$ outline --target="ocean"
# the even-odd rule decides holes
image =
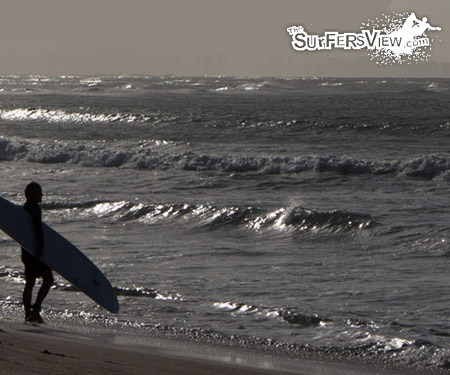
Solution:
[[[24,203],[23,188],[34,179],[43,186],[43,219],[88,255],[109,278],[119,298],[120,314],[109,314],[59,277],[44,304],[43,315],[49,326],[104,327],[111,332],[128,331],[137,336],[164,334],[247,347],[276,348],[293,354],[305,350],[376,359],[409,366],[449,367],[450,353],[449,287],[450,79],[364,78],[277,78],[98,76],[1,76],[0,81],[0,152],[1,196],[18,204]],[[18,245],[2,232],[0,236],[0,314],[4,318],[22,321],[21,296],[24,278]]]

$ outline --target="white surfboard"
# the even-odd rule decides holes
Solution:
[[[44,256],[39,259],[62,276],[96,302],[111,312],[116,313],[119,311],[119,305],[116,296],[110,283],[101,271],[97,268],[93,262],[70,242],[50,227],[43,222],[44,250]],[[27,211],[3,198],[0,197],[0,228],[29,252],[33,255],[36,255],[37,243],[36,236],[34,230],[31,216]]]

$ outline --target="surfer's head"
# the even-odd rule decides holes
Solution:
[[[42,202],[42,190],[41,186],[37,183],[35,182],[31,182],[26,186],[25,191],[25,196],[28,201]]]

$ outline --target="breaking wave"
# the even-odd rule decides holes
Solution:
[[[288,343],[270,339],[260,340],[257,345],[281,349],[286,349],[290,352],[299,352],[303,351],[320,355],[326,354],[339,357],[362,358],[382,358],[386,363],[390,362],[399,365],[409,365],[414,364],[425,367],[437,367],[449,369],[449,351],[429,341],[421,339],[408,339],[397,337],[389,337],[382,334],[379,326],[373,322],[350,318],[343,321],[321,317],[315,314],[306,314],[290,309],[264,307],[227,301],[214,303],[213,306],[216,310],[231,314],[236,317],[247,318],[252,318],[259,321],[267,319],[276,319],[289,325],[294,329],[305,329],[323,326],[327,326],[333,333],[333,326],[344,326],[348,335],[354,336],[356,344],[341,348],[337,347],[319,346]]]
[[[228,302],[217,302],[212,305],[216,310],[228,312],[234,315],[250,315],[259,316],[265,318],[279,319],[283,322],[294,325],[298,328],[316,327],[331,321],[330,319],[320,317],[317,315],[313,315],[305,314],[285,309],[264,307],[260,307],[243,303],[237,303],[226,301]]]
[[[441,175],[446,180],[450,180],[450,156],[446,155],[432,154],[417,156],[408,160],[388,160],[384,161],[353,158],[344,156],[324,155],[302,155],[297,157],[279,156],[243,156],[227,154],[219,155],[203,154],[191,151],[179,152],[172,152],[161,150],[160,145],[170,145],[170,142],[163,141],[119,142],[96,141],[85,142],[58,141],[45,143],[38,141],[0,137],[0,160],[8,161],[15,160],[24,160],[37,163],[75,164],[88,167],[120,167],[153,170],[167,170],[214,171],[238,173],[255,173],[263,175],[286,174],[295,174],[311,171],[322,173],[328,172],[359,175],[368,174],[374,175],[401,174],[411,177],[430,179]]]
[[[54,110],[39,108],[34,109],[30,108],[16,108],[18,109],[0,110],[0,120],[17,122],[20,121],[39,121],[51,123],[103,123],[124,122],[128,123],[133,122],[139,122],[143,123],[155,119],[151,116],[141,114],[121,113],[97,114],[93,113],[69,112],[62,110]]]

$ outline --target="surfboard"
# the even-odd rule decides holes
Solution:
[[[110,283],[106,277],[88,257],[84,254],[74,245],[48,225],[43,222],[44,250],[44,256],[39,259],[63,277],[97,303],[113,313],[117,313],[119,310],[118,300]],[[34,256],[36,254],[37,244],[36,236],[33,227],[31,215],[21,207],[14,204],[5,199],[0,197],[0,229],[2,230]]]

